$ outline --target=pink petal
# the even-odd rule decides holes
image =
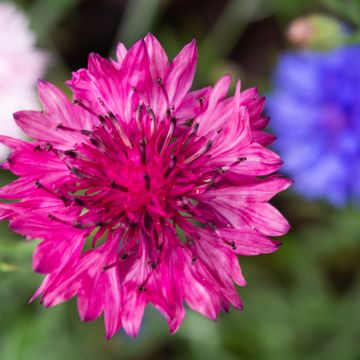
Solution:
[[[170,106],[174,106],[176,109],[183,99],[186,94],[190,89],[192,84],[195,73],[197,57],[197,50],[195,41],[193,41],[186,45],[181,51],[174,59],[170,65],[166,78],[164,82],[168,95]]]
[[[155,81],[158,79],[164,79],[165,75],[167,72],[169,64],[168,63],[168,59],[166,54],[163,48],[159,42],[154,35],[148,33],[144,39],[147,49],[149,55],[150,63],[150,70],[153,80]]]
[[[119,42],[117,46],[116,53],[117,56],[117,60],[119,64],[120,65],[123,61],[127,53],[127,49],[126,48],[123,44]]]

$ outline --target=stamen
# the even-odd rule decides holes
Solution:
[[[112,122],[120,137],[123,142],[128,148],[132,149],[132,145],[124,130],[119,121],[114,114],[110,111],[108,113],[109,118],[113,121]]]
[[[74,105],[78,105],[96,117],[98,117],[98,114],[97,114],[90,108],[83,103],[81,99],[75,99],[73,102]]]
[[[192,162],[198,158],[203,155],[208,151],[209,151],[212,146],[213,142],[212,140],[209,140],[203,148],[201,148],[195,153],[185,160],[184,161],[185,164],[188,164]]]
[[[170,123],[169,127],[168,132],[164,141],[160,154],[160,156],[163,156],[170,142],[172,136],[175,129],[177,120],[175,119],[177,118],[173,117],[170,119]]]
[[[142,292],[145,292],[147,290],[145,286],[143,285],[145,284],[140,284],[142,285],[139,285],[137,289]]]
[[[69,206],[73,201],[72,199],[60,193],[59,190],[52,190],[41,184],[39,180],[36,180],[35,182],[35,186],[38,188],[40,188],[49,194],[53,196],[58,198],[63,201],[65,206]]]
[[[150,188],[150,178],[148,174],[144,174],[145,186],[146,190],[150,190],[151,186]]]
[[[50,213],[49,212],[48,217],[51,220],[57,221],[65,225],[70,225],[70,223],[64,220],[60,219],[52,214]]]
[[[72,150],[68,150],[64,151],[64,155],[68,156],[72,158],[77,158],[78,156],[78,152],[77,154],[76,150],[70,149]]]
[[[54,146],[53,148],[52,144],[48,143],[46,143],[46,145],[44,149],[46,150],[44,151],[50,152],[48,151],[53,151],[54,150]]]
[[[98,100],[99,102],[106,112],[108,117],[112,120],[112,123],[117,131],[121,139],[125,145],[131,149],[132,149],[132,145],[130,141],[120,123],[116,117],[113,113],[113,112],[109,110],[104,101],[104,100],[99,97],[98,96]]]
[[[73,174],[80,178],[88,178],[90,177],[86,174],[80,171],[78,168],[74,167],[68,167]]]
[[[193,127],[193,129],[190,133],[188,137],[183,144],[183,147],[185,147],[189,144],[192,139],[197,133],[199,127],[199,123],[195,123]]]
[[[161,78],[158,78],[156,82],[157,82],[157,83],[160,87],[162,90],[165,97],[166,103],[167,103],[167,107],[170,108],[170,106],[169,97],[166,89]]]
[[[128,254],[126,252],[122,254],[117,260],[110,264],[105,265],[103,266],[103,270],[105,271],[111,268],[112,268],[117,265],[122,261],[120,260],[125,260],[128,256]]]
[[[56,130],[62,130],[72,132],[76,132],[86,136],[90,136],[92,135],[92,131],[84,129],[77,129],[65,126],[61,123],[60,123],[56,125]]]
[[[172,160],[169,166],[165,172],[163,176],[165,179],[169,177],[170,174],[174,168],[176,164],[177,160],[176,156],[173,155],[172,158]]]
[[[111,180],[110,185],[113,188],[120,191],[124,192],[128,192],[130,190],[126,187],[116,183],[115,180]]]
[[[146,139],[144,138],[143,137],[140,141],[139,147],[141,158],[141,164],[144,165],[146,164]]]
[[[141,128],[141,113],[143,105],[141,104],[139,104],[136,111],[136,117],[135,115],[136,122],[140,131]]]
[[[147,106],[146,110],[149,115],[151,120],[150,129],[151,135],[153,135],[156,130],[156,117],[154,112],[150,106]]]

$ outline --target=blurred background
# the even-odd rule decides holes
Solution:
[[[360,360],[360,208],[349,201],[339,206],[333,206],[325,199],[309,200],[293,191],[289,191],[276,198],[274,202],[292,224],[292,231],[283,238],[283,245],[277,253],[249,258],[239,258],[249,286],[238,289],[245,305],[244,311],[221,315],[215,323],[189,310],[181,329],[174,335],[170,336],[164,319],[153,309],[148,307],[138,339],[132,339],[121,331],[109,341],[105,340],[102,320],[89,323],[80,323],[75,300],[46,310],[36,301],[30,305],[26,303],[41,282],[42,277],[31,271],[31,254],[36,244],[27,242],[10,232],[4,222],[0,224],[0,360],[16,360],[169,359],[215,359],[294,360],[298,359],[319,360]],[[96,52],[105,57],[113,56],[116,43],[120,40],[128,46],[150,31],[158,37],[170,57],[174,56],[185,43],[195,38],[199,47],[199,59],[195,87],[213,84],[221,74],[231,73],[234,79],[241,77],[243,89],[257,85],[262,96],[271,94],[274,86],[273,75],[279,58],[284,51],[296,52],[301,48],[324,51],[357,41],[360,22],[360,1],[356,0],[65,0],[21,0],[12,2],[28,19],[38,49],[45,57],[42,77],[62,87],[72,71],[86,66],[88,53]],[[312,14],[324,16],[327,20],[310,32]],[[6,33],[9,24],[2,17],[0,6],[0,31]],[[7,183],[12,177],[3,170],[0,174],[0,185]],[[5,81],[0,76],[0,107],[7,106],[1,92]],[[303,17],[299,27],[289,31],[290,22]],[[1,131],[6,133],[6,127],[1,119]]]

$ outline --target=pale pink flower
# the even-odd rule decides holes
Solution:
[[[5,2],[0,2],[0,25],[1,29],[0,34],[0,133],[13,136],[22,136],[23,134],[13,120],[13,113],[20,108],[31,108],[36,106],[35,86],[37,81],[44,73],[47,57],[45,53],[40,51],[35,48],[35,38],[29,27],[28,21],[24,14],[19,11],[13,4]],[[8,152],[6,148],[0,145],[0,159],[3,159]]]
[[[79,313],[83,321],[93,320],[104,313],[107,338],[123,327],[129,335],[137,336],[146,305],[150,303],[164,315],[172,333],[178,329],[185,315],[185,303],[192,309],[214,320],[221,310],[228,311],[231,305],[240,310],[243,306],[234,284],[246,285],[236,257],[274,252],[279,244],[268,237],[285,234],[289,228],[287,221],[268,201],[277,193],[290,186],[290,181],[273,174],[281,164],[280,158],[264,146],[274,139],[262,130],[269,120],[261,115],[265,100],[253,89],[241,92],[239,82],[233,97],[226,98],[231,77],[225,76],[212,88],[190,91],[194,75],[197,55],[195,42],[188,43],[170,64],[164,51],[153,35],[147,35],[128,51],[120,43],[117,53],[117,61],[108,61],[95,54],[90,55],[88,69],[77,70],[68,84],[75,94],[72,104],[57,87],[45,82],[39,82],[39,95],[44,111],[22,111],[15,114],[16,123],[35,141],[29,143],[2,136],[1,141],[13,150],[5,166],[20,178],[0,190],[0,197],[6,200],[22,199],[0,205],[0,217],[9,220],[12,229],[30,239],[42,239],[34,255],[34,271],[46,274],[45,280],[33,297],[41,296],[46,308],[77,296]]]

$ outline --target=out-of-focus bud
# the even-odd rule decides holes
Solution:
[[[329,50],[337,47],[345,43],[349,33],[343,23],[332,17],[319,14],[314,14],[296,19],[290,23],[287,32],[287,37],[290,43],[297,47],[315,50]]]

